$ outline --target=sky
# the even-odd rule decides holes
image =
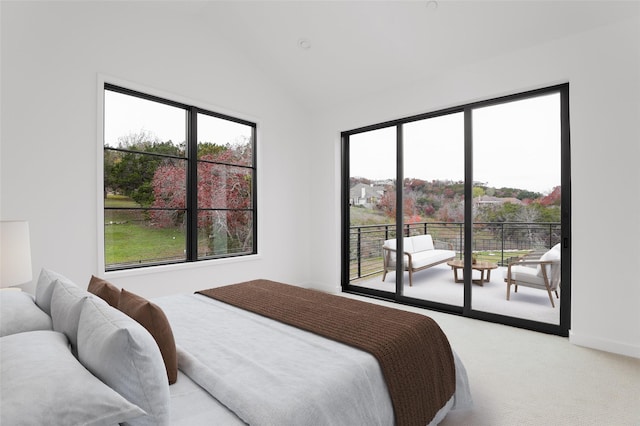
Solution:
[[[560,184],[560,128],[559,93],[473,109],[473,163],[474,180],[496,188],[509,187],[549,193]],[[404,177],[428,180],[464,181],[464,129],[462,112],[404,124]],[[105,95],[105,142],[111,146],[117,146],[119,137],[146,130],[154,133],[162,141],[180,143],[185,140],[186,114],[183,109],[106,90]],[[350,174],[354,177],[363,177],[374,180],[394,179],[396,160],[395,146],[396,128],[391,127],[350,136]],[[251,135],[249,126],[209,116],[199,116],[198,140],[226,144]]]
[[[106,144],[113,147],[117,146],[120,137],[145,131],[153,132],[163,143],[170,140],[176,144],[180,144],[186,140],[186,111],[183,109],[111,91],[105,89],[105,115],[104,138]],[[235,142],[240,137],[250,138],[251,134],[250,126],[206,115],[199,114],[198,121],[198,140],[223,144]]]
[[[561,161],[560,104],[559,93],[475,109],[472,114],[473,130],[473,168],[474,180],[495,188],[508,187],[548,193],[560,184]],[[404,177],[428,180],[464,181],[464,129],[462,112],[405,124],[403,128],[404,144]],[[373,179],[395,179],[395,167],[396,163],[395,142],[396,127],[391,127],[350,136],[350,176]]]

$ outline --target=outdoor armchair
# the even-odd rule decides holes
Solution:
[[[510,300],[511,285],[515,285],[515,292],[517,292],[519,286],[523,286],[547,291],[552,307],[555,307],[552,292],[559,298],[558,291],[557,291],[560,284],[560,272],[561,268],[560,251],[559,243],[536,260],[528,256],[509,263],[505,278],[507,286],[506,299]]]

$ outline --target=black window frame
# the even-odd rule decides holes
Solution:
[[[341,287],[343,292],[367,296],[409,305],[517,327],[545,333],[568,336],[571,324],[571,178],[569,82],[479,101],[365,126],[341,132],[341,239]],[[562,198],[561,202],[562,254],[561,278],[562,282],[562,298],[560,302],[560,324],[550,324],[472,309],[471,274],[465,274],[464,291],[464,303],[462,307],[403,296],[403,274],[398,274],[395,293],[355,286],[349,282],[349,255],[350,251],[349,232],[349,181],[350,173],[349,138],[353,135],[384,128],[396,127],[397,137],[396,181],[400,183],[404,179],[402,158],[403,140],[402,126],[411,122],[456,113],[464,113],[465,153],[465,203],[464,246],[465,269],[469,271],[471,266],[472,216],[472,190],[473,182],[472,175],[473,151],[472,112],[478,108],[533,98],[551,94],[558,94],[560,98],[561,146],[561,176]],[[396,185],[396,236],[403,235],[402,196],[402,185]],[[403,238],[397,238],[396,249],[401,252],[403,248]]]
[[[144,152],[114,147],[106,147],[103,139],[103,160],[105,150],[154,156],[186,162],[186,208],[172,210],[184,210],[186,219],[186,231],[185,258],[178,260],[167,260],[151,261],[143,263],[126,263],[113,266],[108,265],[106,261],[106,241],[103,237],[104,244],[103,259],[105,272],[119,271],[145,268],[164,265],[189,263],[217,259],[224,259],[254,255],[258,254],[258,219],[257,194],[258,190],[257,173],[257,123],[210,110],[106,82],[104,82],[103,92],[110,91],[146,100],[163,104],[185,110],[186,116],[186,130],[185,153],[184,157],[166,154]],[[251,207],[244,209],[205,208],[198,208],[198,162],[211,162],[198,159],[198,114],[209,116],[251,127],[251,146],[252,152],[250,165],[216,163],[223,165],[249,169],[252,176],[251,195]],[[250,251],[237,252],[202,256],[198,256],[198,212],[203,211],[229,211],[231,210],[251,212],[252,218],[252,245]],[[162,208],[146,207],[129,207],[125,209],[138,211],[163,210]],[[122,209],[122,207],[111,207],[103,206],[103,214],[108,210]],[[105,182],[103,173],[102,187],[105,192]],[[105,227],[103,223],[102,231],[104,237]],[[107,119],[103,114],[103,120]]]

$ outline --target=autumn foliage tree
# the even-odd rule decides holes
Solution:
[[[541,198],[540,200],[540,204],[544,206],[549,206],[553,205],[558,206],[561,204],[561,186],[556,186],[550,194]]]
[[[231,145],[199,144],[197,189],[199,244],[199,252],[204,251],[204,255],[244,251],[250,251],[252,246],[253,216],[251,212],[253,180],[252,169],[248,167],[252,164],[252,151],[248,143]],[[155,226],[170,227],[184,225],[186,206],[186,171],[184,162],[166,161],[156,169],[152,183],[154,199],[152,207],[164,210],[151,210],[150,215]]]
[[[396,212],[396,189],[395,185],[387,185],[383,195],[378,203],[377,208],[381,210],[385,215],[391,218],[395,218]],[[421,219],[417,212],[415,197],[405,196],[403,203],[403,213],[406,219],[410,217],[411,223],[419,222]]]
[[[163,159],[160,155],[180,156],[184,154],[184,144],[177,145],[170,141],[163,142],[152,132],[142,130],[137,133],[131,133],[118,139],[117,149],[107,146],[104,155],[104,173],[105,199],[108,192],[125,195],[129,197],[142,206],[150,206],[153,201],[153,191],[151,183],[157,167],[162,163]],[[159,155],[145,155],[147,154],[161,154]]]

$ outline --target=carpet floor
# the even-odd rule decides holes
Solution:
[[[627,357],[573,345],[565,338],[462,317],[395,304],[354,295],[344,294],[344,296],[412,311],[430,316],[439,323],[466,367],[475,405],[471,410],[450,412],[440,425],[444,426],[505,426],[524,425],[640,426],[640,359]]]

